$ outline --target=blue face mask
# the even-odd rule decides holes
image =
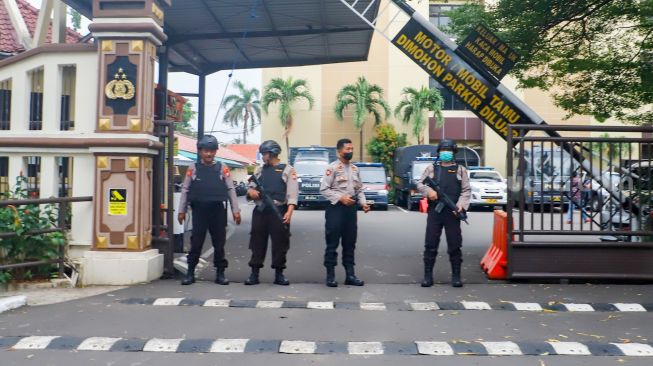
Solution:
[[[453,161],[454,156],[453,152],[449,151],[443,151],[439,153],[439,157],[441,161],[445,162],[449,162]]]

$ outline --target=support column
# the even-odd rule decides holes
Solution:
[[[206,75],[202,74],[203,75],[199,75],[198,92],[199,96],[198,101],[198,142],[204,134],[205,126],[205,105],[206,83]]]
[[[44,65],[44,75],[43,98],[44,103],[42,116],[43,120],[43,125],[42,130],[48,132],[55,132],[60,131],[61,109],[62,73],[61,68],[56,64],[48,63]]]
[[[96,133],[107,134],[107,139],[116,141],[150,137],[153,146],[160,146],[158,139],[153,135],[154,123],[154,67],[157,56],[156,49],[162,45],[167,38],[163,32],[163,10],[171,4],[165,0],[146,0],[142,2],[127,2],[120,0],[93,0],[93,22],[89,27],[99,46],[99,85]],[[95,154],[94,220],[93,251],[87,252],[82,281],[86,284],[128,284],[148,281],[160,277],[163,271],[163,256],[152,248],[152,195],[153,183],[154,158],[159,151],[153,148],[144,151],[140,149],[119,149],[99,151]]]
[[[40,176],[40,186],[39,197],[42,198],[58,197],[58,188],[59,184],[58,169],[58,165],[54,155],[41,155]]]

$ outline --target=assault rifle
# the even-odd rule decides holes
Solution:
[[[266,194],[266,193],[262,185],[253,173],[249,179],[249,181],[256,184],[256,190],[259,192],[261,200],[255,201],[257,207],[256,208],[259,212],[263,212],[267,208],[272,211],[274,215],[278,218],[281,223],[283,223],[283,216],[279,209],[270,196]]]
[[[438,196],[438,203],[436,204],[435,211],[439,214],[445,207],[456,213],[457,211],[457,218],[469,225],[466,212],[464,210],[458,211],[456,204],[447,194],[441,191],[439,184],[434,181],[433,178],[427,176],[424,180],[424,183],[436,192]]]

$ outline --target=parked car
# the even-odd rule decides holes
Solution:
[[[328,202],[325,197],[321,195],[319,191],[321,184],[322,178],[329,164],[329,161],[325,159],[309,159],[307,160],[296,160],[293,166],[297,173],[299,188],[299,193],[298,204],[300,207],[321,206],[325,206]]]
[[[470,203],[472,207],[493,206],[498,205],[507,206],[507,185],[505,180],[500,173],[496,171],[491,167],[480,167],[470,166],[468,172],[472,191]]]
[[[359,168],[361,180],[364,185],[364,192],[367,203],[371,205],[373,209],[386,210],[388,209],[388,178],[384,167],[382,163],[361,163],[359,162],[354,164]]]

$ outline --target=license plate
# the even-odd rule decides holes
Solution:
[[[369,205],[371,205],[375,203],[375,201],[373,200],[366,200],[366,203]]]
[[[560,196],[553,196],[552,199],[552,201],[556,202],[560,202],[561,198]]]
[[[495,203],[499,200],[495,199],[486,199],[485,201],[488,203]]]
[[[305,196],[305,198],[304,196],[305,200],[317,200],[318,198],[318,196]]]

